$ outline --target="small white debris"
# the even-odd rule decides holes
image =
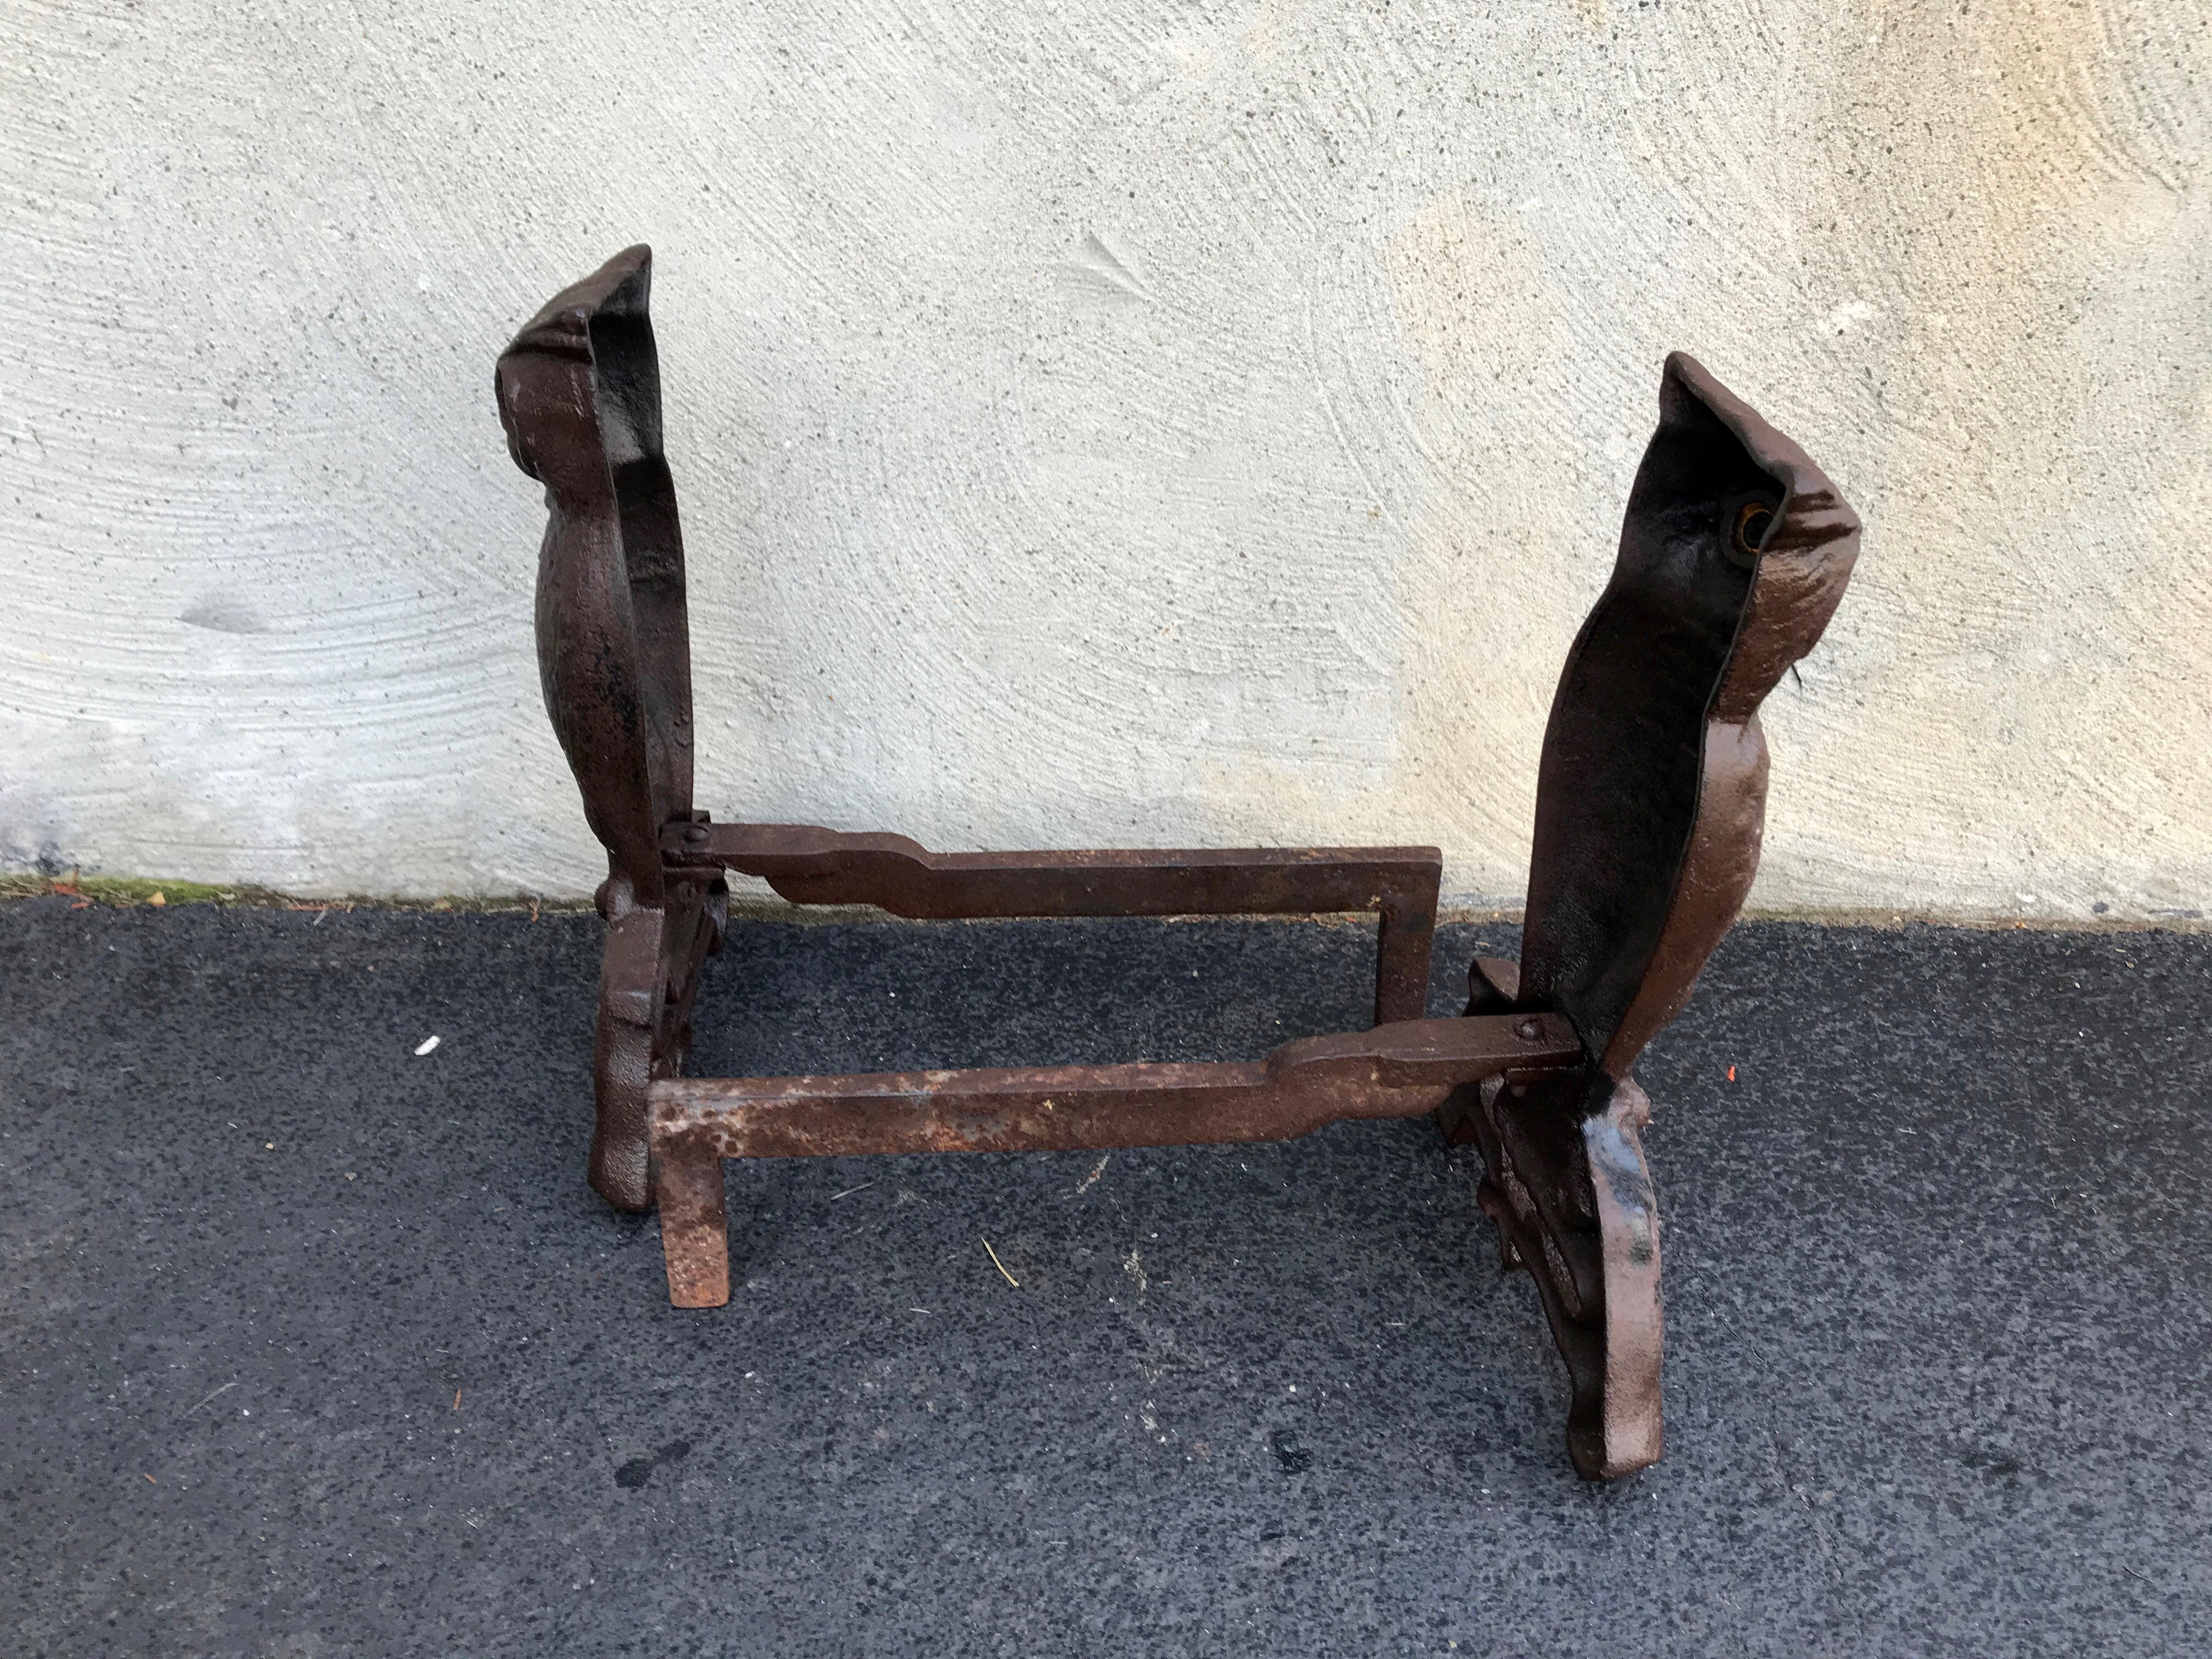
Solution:
[[[426,1056],[436,1049],[440,1045],[441,1039],[438,1035],[433,1034],[428,1037],[414,1049],[413,1053],[417,1057]]]
[[[1145,1271],[1138,1249],[1134,1246],[1122,1262],[1123,1272],[1135,1283],[1140,1301],[1149,1289],[1149,1279]]]

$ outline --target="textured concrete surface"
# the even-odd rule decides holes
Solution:
[[[0,1437],[0,1623],[15,1655],[1254,1654],[2172,1656],[2203,1652],[2212,1622],[2212,1280],[2203,1098],[2212,1084],[2212,941],[2178,936],[1741,928],[1649,1065],[1669,1306],[1666,1461],[1613,1490],[1577,1484],[1560,1441],[1565,1382],[1525,1279],[1502,1280],[1472,1193],[1479,1166],[1419,1123],[1347,1125],[1289,1146],[1043,1157],[764,1163],[729,1174],[741,1286],[726,1310],[681,1316],[665,1306],[653,1224],[605,1212],[580,1182],[594,922],[355,913],[74,910],[44,901],[0,907],[0,1158],[8,1433]],[[705,1065],[736,1068],[1238,1055],[1359,1017],[1367,941],[1348,928],[1236,923],[741,927],[708,988]]]
[[[539,708],[527,635],[537,495],[506,460],[488,385],[495,351],[549,292],[633,240],[658,246],[672,457],[693,544],[704,801],[720,815],[899,830],[938,846],[1433,840],[1460,897],[1510,901],[1522,888],[1538,732],[1565,643],[1602,579],[1665,349],[1687,347],[1808,446],[1866,514],[1868,557],[1826,644],[1770,705],[1777,793],[1758,905],[2082,918],[2212,909],[2212,599],[2198,533],[2211,508],[2211,38],[2200,6],[2140,0],[1961,5],[1952,0],[1504,0],[1504,3],[24,3],[0,55],[0,258],[13,279],[0,341],[0,862],[338,892],[584,894],[599,873]]]

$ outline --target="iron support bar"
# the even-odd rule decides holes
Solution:
[[[1583,1054],[1571,1023],[1555,1013],[1407,1021],[1376,1030],[1294,1040],[1257,1061],[954,1070],[882,1074],[655,1080],[647,1088],[671,1300],[681,1308],[722,1306],[729,1294],[720,1165],[724,1158],[1101,1149],[1291,1139],[1343,1119],[1418,1116],[1437,1109],[1457,1087],[1497,1077],[1522,1083],[1571,1072]]]
[[[1442,866],[1439,849],[1429,847],[933,853],[907,837],[888,834],[851,834],[809,826],[716,823],[702,819],[664,830],[660,854],[669,869],[720,868],[764,878],[781,896],[799,904],[868,904],[910,920],[1311,914],[1379,911],[1375,1023],[1417,1020],[1424,1015]]]

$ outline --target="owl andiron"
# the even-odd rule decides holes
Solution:
[[[703,1310],[730,1297],[722,1160],[735,1158],[1104,1148],[1289,1139],[1341,1119],[1436,1115],[1450,1141],[1479,1143],[1485,1166],[1477,1198],[1498,1229],[1504,1262],[1530,1273],[1571,1381],[1568,1449],[1585,1479],[1613,1480],[1661,1455],[1659,1243],[1656,1196],[1639,1137],[1650,1107],[1630,1068],[1678,1010],[1744,901],[1759,856],[1768,764],[1756,710],[1785,670],[1815,644],[1846,586],[1860,540],[1856,517],[1807,455],[1682,353],[1666,360],[1656,428],[1632,484],[1613,574],[1569,650],[1542,746],[1523,941],[1519,961],[1475,960],[1463,1017],[1423,1018],[1441,871],[1434,847],[933,854],[900,836],[715,821],[693,806],[692,713],[684,556],[672,478],[662,453],[658,356],[647,309],[652,256],[639,246],[553,297],[498,359],[495,394],[515,463],[544,485],[550,518],[538,568],[536,634],[546,704],[611,870],[597,896],[607,926],[598,1004],[591,1184],[618,1208],[659,1211],[672,1302]],[[1378,913],[1374,1029],[1291,1041],[1261,1060],[711,1079],[683,1075],[701,969],[728,927],[726,871],[760,878],[797,904],[866,904],[910,919]]]

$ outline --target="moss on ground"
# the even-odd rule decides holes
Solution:
[[[246,905],[303,909],[361,908],[444,912],[487,912],[562,913],[591,909],[589,902],[546,901],[525,895],[413,901],[386,898],[306,898],[252,885],[228,886],[186,881],[73,872],[53,877],[33,873],[0,874],[0,901],[55,895],[115,908],[182,904]]]

